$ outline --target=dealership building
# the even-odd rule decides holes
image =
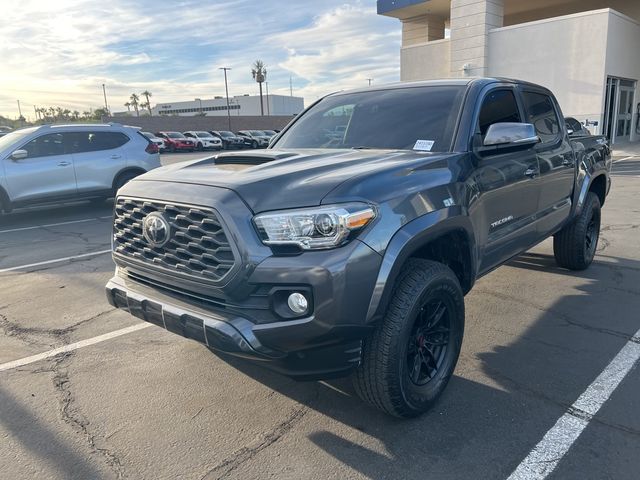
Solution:
[[[397,18],[402,22],[401,80],[410,81],[449,77],[493,76],[515,78],[544,85],[555,93],[565,114],[576,118],[587,125],[593,133],[604,134],[617,144],[640,140],[640,93],[637,88],[640,77],[640,0],[377,0],[378,14]]]
[[[160,103],[152,108],[153,115],[184,116],[204,115],[209,116],[227,116],[227,102],[226,97],[219,96],[212,99],[195,99],[191,101],[185,101],[165,103]],[[292,116],[301,112],[304,108],[304,99],[300,97],[277,95],[263,95],[262,99],[264,115],[277,116]],[[260,102],[261,96],[242,95],[229,97],[229,110],[233,116],[260,116],[262,112]]]

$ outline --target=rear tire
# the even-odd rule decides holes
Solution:
[[[142,174],[142,172],[136,172],[128,171],[130,172],[125,172],[119,175],[114,182],[114,187],[113,192],[114,196],[117,194],[118,190],[124,186],[127,183],[136,177]]]
[[[204,147],[203,147],[202,143],[198,143],[197,146],[197,150],[199,151],[203,151]]]
[[[579,216],[557,233],[554,237],[554,255],[558,266],[573,270],[583,270],[589,267],[595,256],[599,237],[601,220],[601,207],[599,198],[594,192],[588,192],[583,208]]]
[[[399,417],[415,417],[429,410],[441,395],[453,373],[461,349],[464,327],[464,296],[457,277],[447,266],[433,261],[417,259],[410,259],[398,278],[386,315],[364,343],[362,361],[353,376],[356,392],[364,401],[389,414]]]

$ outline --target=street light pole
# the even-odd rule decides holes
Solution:
[[[218,69],[220,69],[224,71],[225,84],[226,98],[227,107],[228,121],[228,128],[230,132],[231,130],[231,120],[230,107],[229,100],[228,85],[227,74],[227,70],[231,70],[231,68],[229,67],[222,67]]]
[[[368,86],[371,86],[373,80],[374,79],[370,78],[365,79],[368,81]]]
[[[265,82],[266,86],[266,90],[267,104],[267,116],[270,116],[269,96],[268,82]]]
[[[105,110],[107,113],[108,114],[110,114],[107,102],[106,89],[104,82],[102,85],[103,93],[104,98]]]
[[[194,99],[197,100],[199,103],[199,105],[200,115],[204,114],[203,113],[202,104],[202,100],[199,98]]]

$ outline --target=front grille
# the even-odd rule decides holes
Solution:
[[[115,254],[173,273],[215,282],[222,280],[234,266],[235,258],[223,227],[216,213],[211,209],[127,198],[118,198],[115,208],[113,247]],[[156,247],[150,244],[143,235],[143,222],[146,216],[155,212],[162,214],[171,227],[170,239],[163,247]]]

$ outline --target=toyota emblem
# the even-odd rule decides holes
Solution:
[[[170,240],[170,224],[164,217],[162,214],[155,212],[145,216],[143,223],[143,235],[147,242],[154,247],[159,248],[165,245]]]

